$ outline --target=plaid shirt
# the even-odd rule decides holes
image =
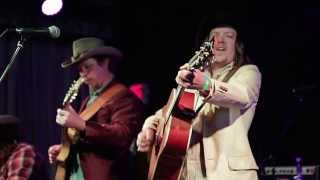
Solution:
[[[33,166],[35,163],[35,158],[36,154],[32,146],[24,143],[20,143],[15,149],[12,153],[7,162],[1,167],[0,172],[0,180],[27,180],[30,176],[32,172],[33,168]]]

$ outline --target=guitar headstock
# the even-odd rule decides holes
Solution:
[[[204,42],[200,47],[198,52],[197,50],[195,53],[194,58],[193,58],[188,62],[190,69],[200,69],[202,70],[207,67],[212,63],[213,59],[208,57],[212,56],[212,44],[209,42]]]
[[[69,89],[64,98],[62,105],[64,106],[68,103],[72,103],[76,98],[78,94],[79,89],[83,82],[84,82],[84,78],[82,77],[81,77],[77,80],[73,81],[73,82],[69,88]]]

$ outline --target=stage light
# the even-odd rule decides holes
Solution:
[[[42,11],[45,15],[50,16],[57,14],[62,8],[63,4],[62,0],[45,0],[42,5]]]

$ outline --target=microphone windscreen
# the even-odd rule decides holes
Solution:
[[[52,38],[56,38],[60,37],[60,29],[56,26],[52,25],[54,26],[51,26],[47,29],[49,29],[49,32]]]

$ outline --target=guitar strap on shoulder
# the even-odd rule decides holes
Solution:
[[[94,102],[83,111],[80,113],[80,117],[86,121],[90,119],[105,103],[109,101],[111,97],[112,97],[118,93],[121,92],[127,88],[123,85],[119,83],[116,84],[112,86],[101,94]]]
[[[85,121],[88,121],[100,108],[114,96],[119,93],[127,89],[126,88],[123,84],[118,83],[116,84],[115,84],[103,92],[90,106],[86,107],[86,109],[80,113],[80,117]],[[76,143],[79,137],[79,134],[77,130],[73,128],[68,128],[67,132],[68,136],[73,143]]]
[[[223,79],[222,82],[228,82],[228,81],[239,68],[239,66],[234,66]]]

